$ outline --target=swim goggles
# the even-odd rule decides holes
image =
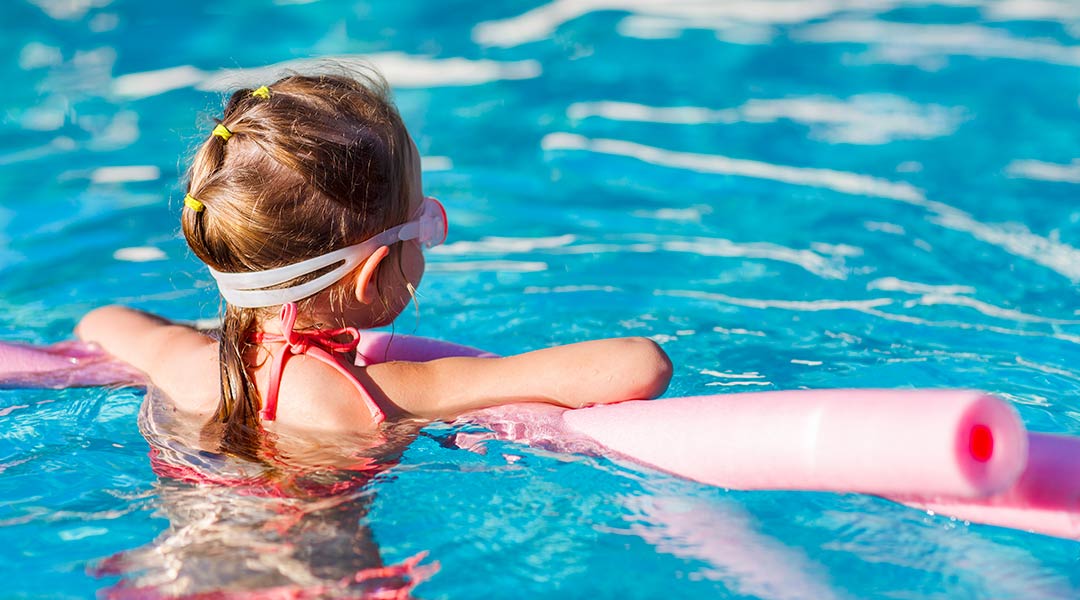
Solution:
[[[338,249],[319,256],[286,266],[257,272],[225,273],[210,269],[211,274],[217,283],[221,294],[228,303],[238,307],[253,308],[273,306],[297,301],[324,290],[340,280],[383,246],[388,246],[400,241],[417,240],[425,249],[437,246],[445,241],[448,228],[445,209],[435,198],[425,197],[417,216],[405,223],[386,230],[358,244]],[[297,285],[272,289],[266,289],[321,270],[337,263],[342,263],[312,280]]]

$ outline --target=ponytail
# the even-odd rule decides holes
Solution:
[[[260,400],[255,383],[250,375],[245,358],[255,347],[249,342],[257,324],[256,314],[252,310],[226,305],[219,344],[221,399],[215,416],[203,433],[220,432],[221,451],[254,460],[258,459],[258,449],[260,445],[260,424],[259,420]]]

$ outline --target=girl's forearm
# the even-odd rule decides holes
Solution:
[[[449,358],[410,365],[415,373],[384,389],[400,408],[412,414],[429,418],[446,418],[471,410],[517,402],[544,402],[571,408],[630,400],[655,398],[665,391],[672,375],[671,361],[659,346],[647,338],[620,338],[586,342],[544,349],[505,358]],[[368,372],[376,377],[379,369],[375,365]]]

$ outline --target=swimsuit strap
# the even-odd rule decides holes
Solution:
[[[351,327],[340,329],[305,332],[293,331],[297,315],[297,304],[290,302],[283,305],[280,315],[282,334],[254,333],[253,340],[257,343],[283,343],[287,346],[275,356],[264,407],[260,413],[262,420],[275,421],[279,388],[285,364],[292,355],[304,354],[332,367],[349,379],[360,393],[367,408],[376,424],[382,423],[386,417],[367,391],[352,374],[335,359],[332,353],[346,353],[355,351],[360,340],[360,333],[356,328]],[[336,342],[334,336],[348,335],[350,340],[346,342]]]

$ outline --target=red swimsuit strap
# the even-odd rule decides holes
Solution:
[[[335,359],[332,353],[347,353],[355,351],[360,340],[360,332],[352,327],[341,329],[300,332],[293,330],[297,315],[297,305],[291,302],[283,305],[280,315],[282,334],[270,334],[263,332],[258,332],[252,337],[256,343],[285,343],[285,348],[275,356],[264,407],[260,413],[262,420],[275,421],[280,384],[285,364],[292,355],[305,354],[330,366],[349,379],[360,393],[364,402],[376,424],[383,422],[386,417],[367,391],[354,376]],[[338,342],[333,339],[337,336],[349,336],[348,342]]]

